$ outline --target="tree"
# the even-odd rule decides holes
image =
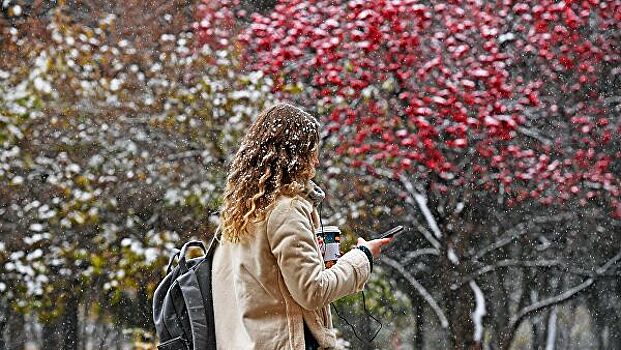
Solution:
[[[251,69],[260,69],[275,78],[274,92],[322,115],[344,165],[357,169],[355,176],[371,175],[404,202],[407,213],[403,216],[419,233],[425,248],[401,252],[388,262],[431,306],[452,343],[459,347],[471,338],[473,347],[481,346],[483,313],[484,302],[491,302],[496,319],[493,337],[496,346],[508,347],[520,322],[528,316],[570,298],[589,287],[618,261],[618,252],[608,250],[589,260],[573,244],[594,240],[587,232],[602,227],[594,244],[602,248],[605,239],[615,239],[614,230],[621,216],[620,185],[621,153],[617,112],[620,88],[619,24],[621,3],[617,1],[542,2],[472,1],[432,5],[410,1],[291,1],[279,3],[269,16],[251,14],[252,22],[239,38],[247,46],[244,55]],[[569,272],[576,274],[576,285],[560,290],[540,284],[542,278]],[[521,291],[516,314],[505,300],[515,290]],[[429,293],[417,276],[424,276],[437,288]],[[504,271],[517,269],[522,277],[512,280]],[[574,207],[580,208],[581,222],[572,222]],[[601,271],[593,276],[577,274],[576,267],[585,271]],[[428,272],[416,270],[414,262],[423,262]],[[540,300],[529,300],[530,290],[542,296]],[[554,249],[538,249],[548,241]]]
[[[77,319],[81,313],[101,319],[112,319],[118,328],[151,329],[149,300],[172,248],[189,237],[208,238],[215,228],[215,215],[225,178],[225,164],[249,120],[270,101],[271,82],[260,73],[242,73],[235,52],[195,45],[190,26],[150,24],[150,41],[125,39],[126,28],[150,23],[128,23],[131,18],[124,17],[118,26],[118,15],[131,1],[114,7],[119,13],[97,12],[84,23],[67,7],[59,6],[50,17],[44,34],[36,40],[25,40],[29,35],[28,29],[6,29],[9,40],[3,41],[0,50],[14,54],[0,73],[0,207],[2,211],[0,222],[0,289],[13,310],[36,315],[45,324],[43,347],[72,349],[79,346],[79,329],[86,323]],[[174,21],[175,17],[163,12],[162,21]]]

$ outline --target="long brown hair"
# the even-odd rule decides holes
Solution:
[[[313,116],[290,104],[280,103],[262,111],[242,141],[240,147],[231,164],[224,195],[224,201],[221,211],[221,228],[223,239],[232,242],[238,242],[249,234],[247,224],[265,219],[266,210],[281,193],[290,195],[301,192],[314,173],[313,154],[317,151],[319,143],[319,124]]]

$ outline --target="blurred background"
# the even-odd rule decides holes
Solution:
[[[366,314],[360,293],[334,303],[354,329],[332,312],[343,349],[621,349],[621,0],[530,1],[480,0],[438,2],[407,0],[329,1],[169,0],[79,1],[3,0],[0,17],[0,349],[154,349],[157,342],[151,318],[151,299],[172,249],[190,238],[209,240],[215,229],[228,164],[249,124],[261,109],[279,101],[290,101],[318,117],[322,124],[321,165],[315,180],[328,193],[322,213],[325,225],[338,225],[346,234],[342,247],[346,251],[358,235],[368,239],[398,223],[407,227],[382,256],[366,289]]]

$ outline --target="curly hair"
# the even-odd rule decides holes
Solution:
[[[319,144],[319,123],[313,116],[290,104],[280,103],[262,111],[243,139],[239,149],[231,164],[224,195],[223,205],[221,209],[221,230],[224,240],[236,243],[249,235],[248,227],[249,223],[263,220],[269,207],[280,194],[291,195],[302,192],[307,182],[314,176],[313,155],[317,152]]]

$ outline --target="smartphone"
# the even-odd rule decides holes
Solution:
[[[381,235],[378,239],[388,238],[392,237],[397,234],[401,232],[404,228],[404,227],[400,225],[401,226],[397,226],[381,234]]]

